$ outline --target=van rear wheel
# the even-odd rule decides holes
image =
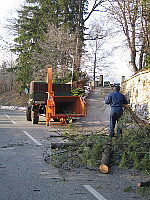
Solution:
[[[27,121],[31,121],[31,111],[28,107],[26,110],[26,117]]]
[[[32,111],[32,124],[38,124],[39,119],[38,112],[34,111]]]

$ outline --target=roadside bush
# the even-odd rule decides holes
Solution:
[[[72,88],[72,90],[71,91],[73,96],[77,96],[82,95],[80,96],[85,96],[85,89],[79,88]]]

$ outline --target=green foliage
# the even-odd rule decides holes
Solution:
[[[72,72],[69,72],[66,76],[62,78],[62,83],[67,83],[71,81],[72,76]]]
[[[2,148],[8,148],[20,146],[24,146],[23,143],[19,143],[17,144],[9,144],[5,146],[0,147]]]
[[[16,70],[17,76],[17,82],[19,85],[19,91],[23,90],[26,86],[36,75],[40,71],[44,64],[43,65],[44,60],[38,60],[36,56],[44,53],[40,45],[44,41],[48,28],[49,24],[54,24],[58,29],[63,28],[71,33],[75,33],[79,24],[80,28],[79,32],[81,41],[83,41],[83,37],[84,23],[83,16],[87,10],[88,0],[83,0],[80,6],[80,1],[76,1],[62,0],[58,1],[50,0],[26,0],[26,5],[22,6],[21,10],[18,10],[18,17],[20,18],[16,19],[15,28],[17,37],[15,39],[15,43],[16,45],[13,51],[20,56],[17,60]],[[55,57],[54,62],[57,60],[58,54]],[[63,63],[59,62],[59,66]],[[56,67],[55,63],[52,65]],[[51,64],[50,62],[45,64]],[[29,73],[25,73],[26,70]],[[82,50],[82,44],[81,47]],[[79,18],[80,15],[80,20]]]
[[[101,155],[103,151],[103,145],[106,141],[106,136],[104,135],[98,135],[94,134],[86,136],[87,135],[76,135],[65,132],[65,140],[67,137],[68,141],[75,142],[77,142],[81,145],[71,147],[71,146],[64,149],[61,149],[53,150],[53,154],[51,156],[51,164],[52,164],[56,167],[58,167],[62,169],[71,169],[71,168],[84,166],[89,167],[98,167],[98,166],[100,163]]]
[[[121,118],[123,131],[122,137],[118,138],[119,139],[113,138],[112,142],[112,146],[111,163],[119,165],[120,168],[124,167],[128,168],[134,168],[139,170],[146,174],[150,174],[150,151],[149,147],[150,141],[149,142],[150,134],[150,126],[146,127],[144,127],[133,122],[129,113],[125,113],[125,115],[129,115]],[[66,148],[65,149],[63,156],[65,155],[66,160],[68,160],[67,157],[72,158],[76,158],[76,162],[78,159],[79,166],[82,162],[82,165],[97,166],[98,163],[100,163],[101,157],[103,150],[103,145],[107,143],[107,138],[106,134],[102,135],[92,134],[87,136],[85,135],[75,135],[73,136],[69,133],[65,133],[65,135],[68,139],[68,141],[73,141],[78,142],[81,144],[79,146]]]
[[[147,54],[146,57],[146,67],[149,68],[150,68],[150,54]]]
[[[88,165],[92,167],[94,166],[98,166],[98,163],[100,163],[101,155],[101,154],[103,151],[103,144],[105,140],[102,136],[98,135],[92,136],[93,135],[89,136],[87,140],[87,144],[93,143],[93,145],[92,146],[88,146],[82,145],[83,147],[82,156],[81,154],[81,159],[83,163],[85,166]]]
[[[80,96],[85,96],[85,89],[79,88],[72,88],[72,90],[71,91],[73,96],[77,96],[82,95]]]
[[[58,75],[54,72],[52,77],[53,81],[54,84],[56,82],[64,84],[70,82],[71,81],[72,73],[73,72],[69,72],[65,75],[67,76],[61,77],[63,78],[58,77]]]
[[[148,187],[144,187],[138,188],[137,194],[142,197],[147,197],[147,200],[150,200],[150,186]]]
[[[123,130],[123,134],[118,138],[112,138],[111,155],[111,159],[110,161],[112,165],[117,164],[121,168],[125,167],[126,168],[134,168],[139,170],[145,174],[150,174],[150,139],[149,141],[150,135],[150,126],[145,127],[141,125],[136,124],[128,112],[124,112],[124,117],[123,115],[119,123]],[[64,133],[65,137],[69,141],[73,142],[77,142],[81,145],[74,147],[70,147],[62,149],[53,150],[53,154],[51,157],[51,162],[54,166],[58,166],[62,169],[70,169],[74,167],[79,167],[83,166],[90,167],[94,167],[98,168],[100,163],[103,151],[104,144],[108,143],[108,136],[106,136],[106,133],[102,134],[80,135],[76,135],[73,128],[68,132]],[[139,188],[138,194],[142,195],[146,195],[150,200],[150,187]],[[123,190],[125,192],[129,192],[132,188],[131,189],[131,185]]]
[[[61,80],[55,73],[52,77],[53,84],[54,83],[61,83]]]
[[[53,78],[53,82],[57,82],[65,84],[66,83],[71,82],[72,76],[72,71],[67,71],[69,72],[65,74],[62,78],[58,77],[59,76],[55,73],[52,74],[54,74],[52,78]],[[73,81],[80,81],[80,80],[86,83],[88,80],[87,74],[84,72],[78,72],[80,73],[76,72],[78,73],[74,73]],[[72,91],[73,95],[75,92],[77,95],[81,95],[84,96],[85,94],[84,95],[85,90],[81,88],[73,88]]]
[[[149,147],[150,143],[149,137],[150,139],[150,126],[145,127],[141,125],[135,123],[133,119],[132,121],[129,112],[125,112],[124,116],[122,116],[121,121],[120,119],[119,125],[123,130],[123,132],[122,137],[118,140],[113,140],[113,148],[114,156],[117,157],[120,163],[119,166],[122,167],[132,167],[136,169],[141,170],[143,173],[150,174],[150,151]]]
[[[119,164],[120,169],[121,168],[134,168],[141,171],[142,173],[150,175],[150,147],[149,149],[150,143],[150,139],[149,141],[150,135],[150,126],[146,126],[146,127],[136,123],[135,122],[129,112],[125,111],[119,122],[119,126],[122,128],[123,132],[122,136],[118,139],[113,139],[112,148],[112,158],[113,156],[112,162]],[[150,200],[150,187],[143,187],[138,189],[138,195],[145,197]]]
[[[132,188],[133,187],[129,186],[125,188],[124,188],[123,192],[130,192]]]
[[[28,66],[24,67],[18,67],[18,69],[16,75],[17,76],[16,81],[18,83],[17,86],[17,90],[20,92],[24,90],[27,86],[27,83],[30,83],[32,79],[32,75],[31,68]]]
[[[121,168],[126,167],[127,163],[126,155],[127,154],[123,153],[119,166]]]

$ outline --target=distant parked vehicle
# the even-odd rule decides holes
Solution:
[[[113,86],[120,86],[120,83],[114,83]]]
[[[106,86],[110,86],[110,81],[104,81],[104,88]]]
[[[85,98],[87,98],[90,93],[91,89],[91,87],[89,86],[84,86],[85,92]]]
[[[89,86],[84,86],[85,89],[90,91],[91,89],[91,87]]]
[[[112,88],[116,86],[120,86],[120,83],[113,83],[111,86]]]

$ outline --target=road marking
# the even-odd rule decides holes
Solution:
[[[92,187],[89,185],[83,185],[92,195],[93,193],[93,197],[94,196],[99,200],[107,200],[105,198]]]
[[[39,142],[28,133],[25,131],[22,132],[27,136],[35,143],[39,146],[43,145]]]
[[[16,122],[12,120],[10,121],[14,124],[16,124]]]
[[[4,113],[7,118],[11,118],[6,114]]]
[[[9,119],[11,117],[9,116],[8,115],[4,113],[7,118]],[[10,121],[14,124],[16,124],[16,122],[12,120]]]

